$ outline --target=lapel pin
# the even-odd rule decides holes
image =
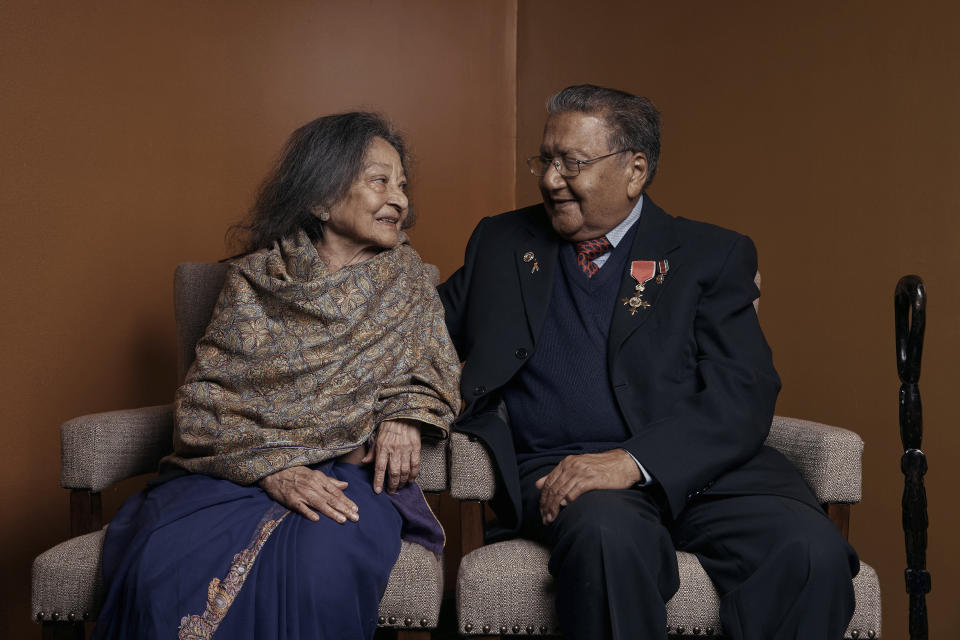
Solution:
[[[645,309],[651,307],[650,303],[643,299],[643,294],[646,285],[655,275],[657,264],[655,261],[632,261],[630,268],[630,274],[637,283],[635,287],[635,291],[632,297],[621,299],[623,305],[629,307],[631,317],[641,308]]]
[[[535,255],[532,251],[528,251],[524,253],[522,258],[525,263],[533,262],[532,268],[530,273],[532,274],[540,270],[538,262],[536,259]]]

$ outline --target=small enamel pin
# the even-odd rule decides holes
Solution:
[[[641,308],[645,309],[651,306],[647,301],[643,299],[643,293],[645,289],[646,283],[653,279],[657,268],[657,263],[654,261],[633,261],[630,266],[630,274],[636,281],[635,291],[632,297],[621,299],[623,305],[629,308],[631,316],[635,314]]]
[[[535,254],[531,251],[527,251],[522,258],[525,263],[533,262],[532,268],[530,273],[532,274],[540,270],[538,262],[536,259]]]

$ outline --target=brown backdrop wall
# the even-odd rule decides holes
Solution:
[[[40,631],[29,620],[29,567],[33,556],[67,537],[67,493],[59,488],[59,424],[72,416],[104,410],[170,402],[176,381],[171,272],[178,262],[224,258],[224,231],[243,214],[285,138],[295,127],[321,114],[357,108],[381,109],[406,132],[417,160],[411,192],[421,220],[410,236],[423,256],[449,274],[459,263],[468,234],[480,216],[513,206],[515,135],[515,2],[451,3],[442,0],[406,2],[311,2],[246,2],[12,2],[0,7],[0,182],[2,298],[0,407],[3,448],[0,480],[4,526],[0,540],[0,637],[27,637]],[[109,509],[121,497],[109,492],[105,497]]]
[[[854,510],[852,539],[864,558],[881,572],[887,637],[905,637],[900,491],[891,300],[898,276],[914,271],[926,279],[930,301],[923,379],[931,506],[932,634],[950,637],[960,622],[948,584],[960,577],[947,532],[957,525],[948,470],[959,462],[949,403],[950,361],[958,353],[956,262],[960,225],[954,222],[960,169],[960,51],[952,30],[960,15],[949,3],[832,3],[793,9],[756,2],[688,3],[673,8],[651,3],[506,0],[467,4],[424,0],[400,4],[376,2],[164,3],[162,7],[119,3],[5,3],[0,10],[0,141],[0,209],[3,225],[0,401],[5,410],[0,430],[5,446],[1,477],[5,528],[0,535],[0,628],[9,638],[30,635],[28,573],[32,556],[66,537],[67,499],[58,482],[58,424],[76,414],[169,401],[176,380],[170,278],[176,262],[224,257],[223,233],[243,212],[289,131],[319,114],[360,107],[384,110],[406,131],[418,158],[412,191],[421,219],[412,236],[421,253],[448,274],[458,265],[468,233],[479,217],[537,200],[533,179],[516,162],[537,150],[546,96],[574,81],[613,85],[650,96],[665,114],[664,157],[652,195],[668,211],[742,230],[758,242],[764,279],[762,321],[785,384],[777,412],[847,426],[865,438],[865,502]],[[104,496],[114,507],[122,492]]]
[[[853,510],[851,539],[863,558],[880,572],[886,638],[906,638],[905,560],[899,506],[902,489],[891,295],[900,276],[913,272],[925,278],[929,300],[922,379],[931,527],[929,558],[934,587],[929,599],[932,637],[957,637],[960,613],[955,607],[960,564],[953,540],[958,524],[954,471],[960,464],[960,432],[955,427],[955,361],[960,354],[958,278],[960,171],[960,43],[956,36],[960,8],[949,2],[769,3],[765,2],[587,3],[576,0],[523,0],[518,6],[518,160],[536,152],[544,119],[544,98],[562,87],[581,82],[604,84],[649,96],[663,112],[663,159],[651,196],[670,213],[723,225],[751,235],[758,245],[764,292],[759,314],[784,384],[777,414],[808,418],[856,430],[865,440],[863,503]],[[535,202],[538,196],[533,178],[518,164],[518,203]]]

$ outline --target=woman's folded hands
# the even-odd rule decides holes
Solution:
[[[342,492],[349,483],[328,476],[321,471],[302,466],[293,466],[265,477],[259,483],[269,496],[279,503],[313,521],[319,521],[318,512],[340,523],[344,523],[348,520],[356,522],[359,518],[357,505]],[[419,423],[411,420],[388,420],[380,424],[377,437],[360,462],[364,464],[374,463],[373,489],[377,494],[383,491],[385,480],[388,493],[394,493],[405,484],[414,481],[419,474],[421,438]]]

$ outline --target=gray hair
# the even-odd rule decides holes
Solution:
[[[648,172],[645,188],[652,182],[657,170],[660,151],[660,114],[651,101],[644,97],[617,90],[593,85],[585,84],[567,87],[551,97],[547,104],[548,114],[553,115],[568,112],[601,114],[611,131],[609,142],[612,151],[620,149],[642,152],[646,155]]]
[[[288,140],[278,163],[263,184],[246,222],[234,225],[230,233],[246,234],[246,250],[250,252],[269,247],[276,241],[291,235],[299,228],[304,230],[313,242],[322,235],[323,224],[315,214],[316,207],[330,207],[344,198],[353,183],[362,172],[365,155],[374,138],[382,138],[398,152],[404,172],[409,175],[409,158],[404,140],[386,119],[373,112],[348,112],[318,118],[297,129]],[[411,227],[416,217],[410,206],[403,228]]]

